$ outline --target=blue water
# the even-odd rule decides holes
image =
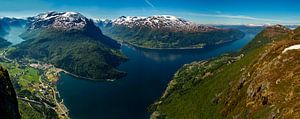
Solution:
[[[218,56],[226,52],[232,52],[240,50],[244,46],[256,35],[254,34],[247,34],[244,38],[229,44],[227,44],[216,49],[188,51],[158,51],[136,49],[127,45],[122,45],[121,51],[130,59],[118,67],[121,71],[125,71],[129,74],[122,79],[112,82],[99,82],[83,80],[70,76],[66,74],[62,74],[61,79],[58,85],[58,89],[66,105],[69,109],[71,118],[76,119],[140,119],[149,118],[149,113],[147,113],[147,107],[160,97],[165,89],[168,83],[172,78],[173,74],[184,64],[194,61],[204,60],[210,58]]]
[[[10,27],[10,30],[7,32],[10,34],[5,35],[4,38],[5,39],[10,42],[13,44],[11,45],[15,45],[20,43],[24,41],[23,39],[18,36],[21,35],[25,30],[25,28],[21,27]]]

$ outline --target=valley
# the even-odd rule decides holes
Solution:
[[[19,44],[25,40],[18,36],[25,31],[24,25],[19,25],[16,19],[14,19],[16,25],[8,25],[6,22],[13,23],[7,18],[0,20],[2,24],[7,24],[7,34],[3,37],[9,44],[4,47],[0,48],[0,65],[7,69],[14,87],[17,94],[17,98],[19,105],[20,116],[25,119],[55,118],[60,118],[65,119],[69,118],[68,114],[68,110],[61,99],[58,91],[56,85],[59,78],[59,72],[64,71],[51,65],[42,62],[34,59],[25,58],[16,60],[17,59],[11,59],[7,57],[7,52],[16,49],[11,46]],[[3,20],[7,21],[3,23]]]
[[[115,67],[126,61],[126,57],[119,52],[120,44],[108,37],[102,34],[101,30],[95,26],[92,20],[85,17],[79,13],[71,12],[45,12],[33,17],[28,18],[29,23],[27,24],[26,29],[20,36],[25,41],[12,47],[15,48],[6,53],[8,58],[17,59],[27,58],[39,60],[63,69],[73,74],[90,79],[96,80],[117,79],[126,75],[125,72],[117,70]]]
[[[149,118],[150,114],[147,109],[152,103],[159,98],[164,91],[168,83],[172,78],[174,74],[182,65],[198,60],[203,60],[218,56],[224,53],[237,51],[249,42],[256,34],[247,34],[244,38],[217,48],[214,48],[210,50],[206,49],[190,50],[185,51],[179,50],[149,50],[136,48],[126,44],[122,44],[121,48],[121,52],[127,56],[129,60],[118,67],[118,69],[127,72],[127,76],[113,82],[97,82],[81,80],[78,78],[70,76],[66,74],[62,74],[58,84],[58,89],[64,101],[65,105],[69,108],[70,112],[69,113],[71,118],[79,119],[82,118],[112,118],[119,119],[117,118],[134,119],[145,119]],[[85,97],[84,99],[80,98],[74,98],[78,96],[81,97]],[[94,110],[90,110],[92,105]],[[81,104],[80,102],[85,102],[85,104]]]
[[[232,79],[238,78],[246,68],[239,69],[240,66],[246,65],[256,58],[255,54],[260,54],[261,50],[256,50],[268,43],[278,39],[269,38],[267,30],[273,35],[279,32],[278,38],[286,37],[285,32],[295,39],[299,38],[295,31],[289,30],[283,26],[278,25],[269,27],[265,26],[248,26],[244,25],[236,26],[221,26],[211,27],[201,26],[202,32],[211,32],[216,30],[219,32],[235,32],[238,37],[227,34],[222,35],[236,39],[224,42],[223,40],[217,41],[211,40],[215,45],[191,47],[147,47],[123,40],[120,36],[118,42],[108,37],[109,33],[95,26],[93,21],[83,16],[79,13],[71,12],[46,12],[33,17],[28,18],[28,24],[15,27],[9,27],[7,34],[3,37],[3,41],[7,40],[12,43],[3,45],[0,54],[0,65],[7,69],[10,75],[17,94],[19,105],[20,115],[25,118],[123,118],[127,119],[156,118],[194,118],[192,116],[207,118],[221,118],[226,114],[226,116],[240,116],[226,109],[231,104],[222,107],[221,103],[225,97],[222,97],[224,93],[219,91],[224,88],[228,89],[227,84],[232,81],[219,79],[218,77],[231,76]],[[172,110],[183,106],[187,106],[191,109],[196,109],[200,108],[201,112]],[[189,101],[198,106],[194,107],[188,103],[180,99],[186,95]],[[206,82],[207,78],[211,78],[216,75],[218,81],[210,80]],[[195,97],[205,101],[194,102]],[[210,94],[206,94],[205,90],[213,90]],[[207,111],[203,111],[202,108],[212,108]],[[198,115],[189,115],[189,112],[200,114]],[[219,80],[223,80],[222,85],[218,84]],[[211,100],[213,104],[207,102],[207,99]],[[179,30],[181,33],[182,27],[174,31]],[[205,84],[205,89],[200,87]],[[202,96],[202,94],[208,95],[209,97]],[[191,30],[189,26],[185,30]],[[221,76],[217,75],[221,72],[223,72]],[[234,95],[233,99],[228,101],[235,101]],[[220,108],[224,108],[219,114]],[[261,111],[262,115],[267,112]],[[273,27],[276,33],[273,34]],[[175,113],[181,114],[179,117]],[[13,21],[18,23],[15,18]],[[212,117],[211,114],[217,114]],[[193,92],[196,87],[197,91]],[[153,112],[149,114],[149,110]]]
[[[27,50],[28,46],[33,47],[28,49],[28,53],[35,53],[31,48],[44,46],[41,44],[50,45],[42,39],[54,38],[50,35],[54,34],[58,39],[58,36],[65,38],[66,35],[76,33],[78,31],[64,34],[59,33],[55,30],[41,29],[39,31],[33,30],[24,34],[24,27],[17,29],[12,29],[9,35],[4,37],[14,45],[1,50],[1,57],[2,61],[0,65],[4,66],[9,71],[18,96],[20,113],[23,118],[43,118],[47,117],[68,118],[120,118],[125,116],[131,119],[149,118],[150,115],[146,109],[161,95],[170,79],[172,79],[173,73],[184,64],[201,59],[206,59],[217,56],[226,52],[235,52],[250,41],[258,31],[254,32],[245,32],[245,37],[241,39],[221,45],[217,47],[194,49],[176,49],[169,50],[161,49],[145,49],[127,44],[121,42],[121,49],[120,53],[124,54],[129,60],[116,69],[125,71],[128,75],[118,80],[102,80],[99,82],[95,82],[91,79],[68,71],[61,68],[44,59],[39,57],[35,58],[35,55],[23,55],[24,49]],[[18,58],[10,54],[18,54],[18,52],[22,51]],[[92,106],[95,111],[82,111],[87,110]],[[148,70],[140,70],[141,66],[145,66]],[[32,41],[27,39],[37,39],[37,41]],[[86,97],[84,98],[75,98],[73,97]],[[85,101],[84,105],[80,104]],[[41,26],[33,26],[35,28]],[[62,44],[70,44],[66,42]],[[160,76],[154,78],[152,76]],[[116,113],[119,115],[111,115]],[[70,39],[75,38],[70,36]],[[43,54],[48,53],[43,51]]]
[[[300,119],[300,12],[299,1],[290,0],[128,0],[0,0],[0,119]]]
[[[22,118],[43,118],[45,114],[47,118],[48,117],[55,117],[64,119],[68,119],[68,111],[60,97],[56,97],[60,95],[56,87],[57,82],[59,78],[59,74],[57,74],[63,70],[56,68],[52,65],[47,64],[31,59],[26,59],[18,60],[8,59],[6,56],[6,51],[11,49],[2,49],[0,53],[1,66],[8,70],[10,75],[17,94],[17,98],[19,102],[19,108]]]

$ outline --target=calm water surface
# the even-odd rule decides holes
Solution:
[[[10,42],[13,44],[11,45],[15,45],[20,43],[25,40],[23,40],[23,39],[18,36],[23,33],[25,30],[25,28],[21,27],[10,27],[9,34],[4,36],[4,40],[5,39]]]
[[[172,78],[173,74],[184,64],[194,61],[202,60],[218,56],[226,52],[232,52],[237,51],[249,42],[256,34],[247,34],[244,38],[213,50],[176,51],[153,51],[137,49],[126,45],[122,45],[121,51],[130,59],[118,67],[121,71],[125,71],[129,74],[122,79],[112,82],[98,82],[83,80],[64,74],[62,74],[61,79],[58,85],[58,89],[66,105],[69,109],[71,118],[76,119],[140,119],[149,118],[149,113],[147,113],[147,107],[160,97],[165,89],[168,83]]]

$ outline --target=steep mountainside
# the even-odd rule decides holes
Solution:
[[[7,35],[8,34],[6,30],[3,28],[1,24],[0,25],[0,48],[3,48],[8,46],[12,44],[11,43],[4,39],[3,36]]]
[[[184,66],[174,75],[174,79],[170,82],[166,91],[159,101],[154,104],[151,109],[154,111],[151,118],[160,118],[179,119],[186,118],[190,119],[207,118],[299,118],[300,110],[299,98],[300,94],[299,90],[300,88],[299,82],[300,76],[300,52],[299,48],[300,41],[297,36],[299,35],[299,28],[293,31],[280,25],[276,25],[265,29],[260,33],[237,55],[226,55],[207,61],[195,62]]]
[[[237,29],[245,33],[256,34],[258,34],[259,33],[267,27],[269,26],[264,26],[248,25],[217,25],[214,27],[227,29],[231,28],[232,29]]]
[[[24,19],[12,18],[6,17],[2,17],[4,18],[0,18],[0,24],[4,29],[8,31],[10,28],[11,27],[24,27],[27,23],[28,21]]]
[[[0,25],[0,37],[4,37],[2,36],[7,35],[7,32],[1,24]]]
[[[4,39],[0,37],[0,48],[4,48],[12,44],[13,43],[11,43]]]
[[[57,67],[64,69],[69,72],[83,77],[95,79],[111,79],[120,78],[126,74],[114,68],[127,59],[122,55],[119,50],[120,46],[117,42],[113,40],[108,37],[104,36],[99,28],[95,26],[93,21],[89,19],[78,13],[70,12],[65,12],[61,13],[57,12],[47,12],[31,18],[29,18],[30,23],[29,23],[27,31],[20,36],[25,40],[27,40],[16,46],[16,50],[9,53],[9,58],[21,58],[28,57],[40,60],[49,63],[53,64]]]
[[[7,71],[0,66],[0,91],[0,117],[4,119],[20,119],[20,115],[18,109],[18,104],[15,91],[14,90],[12,83],[11,83],[9,75]]]
[[[105,34],[133,45],[146,48],[200,48],[214,46],[222,44],[236,40],[241,38],[245,35],[241,31],[237,30],[229,29],[221,29],[209,26],[202,25],[196,24],[174,16],[164,15],[159,16],[141,17],[127,17],[123,16],[113,21],[106,20],[104,21],[98,20],[96,22],[99,27],[101,27]]]

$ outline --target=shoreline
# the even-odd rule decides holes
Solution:
[[[221,44],[212,45],[208,46],[204,46],[200,48],[187,47],[181,48],[149,48],[136,45],[123,40],[116,40],[122,45],[124,45],[125,44],[137,49],[148,51],[183,51],[181,52],[190,51],[201,51],[215,49],[224,45],[227,45],[236,41],[240,40],[242,39],[238,39],[236,40],[225,42]]]
[[[85,77],[72,73],[69,72],[65,70],[60,68],[55,68],[60,70],[57,72],[60,79],[60,76],[61,78],[60,73],[64,73],[68,75],[73,76],[73,77],[82,79],[90,81],[95,81],[99,82],[104,81],[108,81],[112,82],[118,79],[96,79]],[[58,80],[60,80],[59,78]]]
[[[44,85],[48,86],[53,94],[53,97],[52,97],[56,106],[57,107],[53,107],[56,113],[58,114],[59,118],[68,119],[70,119],[69,114],[69,110],[65,104],[64,105],[63,98],[61,98],[60,93],[57,88],[57,83],[60,79],[59,73],[60,71],[61,70],[55,67],[51,64],[48,64],[38,61],[40,63],[36,64],[32,63],[27,64],[28,67],[31,67],[36,69],[42,72],[42,77],[48,80],[46,81],[49,81],[49,84],[46,83],[41,80],[42,78],[39,79],[40,82]]]
[[[124,41],[120,41],[121,44],[127,44],[136,48],[147,50],[198,50],[206,48],[204,47],[206,46],[200,47],[189,47],[175,48],[153,48],[145,47],[137,45],[134,44],[123,40]]]
[[[199,50],[214,48],[216,48],[222,45],[225,45],[236,41],[239,40],[243,39],[245,36],[245,34],[241,37],[240,38],[229,41],[225,41],[221,43],[218,44],[216,41],[217,44],[211,45],[207,45],[205,44],[201,47],[188,47],[172,48],[157,48],[145,47],[138,45],[128,42],[126,41],[129,39],[125,40],[122,38],[116,36],[112,34],[105,32],[103,33],[108,36],[112,39],[115,40],[121,44],[127,44],[136,48],[147,50],[156,50],[173,51],[179,50],[184,51]]]

